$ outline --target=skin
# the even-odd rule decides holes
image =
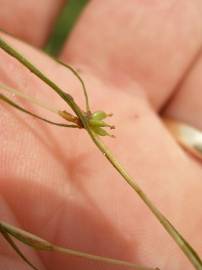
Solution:
[[[201,19],[202,5],[201,0],[165,1],[131,1],[111,0],[106,2],[95,0],[90,2],[67,42],[61,55],[61,59],[79,69],[82,77],[85,81],[93,110],[102,110],[115,115],[108,121],[116,126],[115,139],[107,138],[105,140],[115,154],[152,200],[186,238],[199,254],[202,255],[201,236],[202,218],[201,214],[202,170],[201,162],[186,152],[178,145],[161,120],[161,115],[167,115],[183,121],[198,128],[202,128],[201,116],[202,110],[201,78],[202,68],[201,56],[202,32],[202,23]],[[127,260],[149,266],[156,266],[164,270],[194,269],[176,245],[138,197],[127,185],[94,146],[84,131],[54,127],[29,117],[1,103],[0,110],[0,219],[25,229],[59,245],[70,247],[93,253]],[[11,20],[14,0],[0,0],[0,27],[29,43],[42,46],[50,32],[56,14],[48,11],[61,9],[61,1],[42,0],[36,5],[34,1],[25,1],[24,8],[16,6],[15,11],[18,17],[23,16],[29,28],[26,32],[24,26]],[[0,80],[44,101],[59,109],[67,109],[62,101],[45,85],[12,58],[0,50]],[[83,98],[79,83],[70,72],[27,44],[14,38],[2,34],[0,35],[25,55],[59,85],[68,91],[82,107]],[[123,269],[72,257],[48,253],[37,253],[22,245],[22,251],[41,269]],[[2,238],[0,238],[0,269],[29,269],[16,255]],[[23,103],[28,109],[54,120],[58,118],[35,106]],[[36,17],[32,19],[33,14],[25,7],[32,2]],[[42,15],[44,19],[39,28],[37,23]],[[41,10],[46,10],[41,16]]]

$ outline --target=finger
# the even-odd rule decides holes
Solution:
[[[202,80],[201,76],[202,68],[201,54],[195,64],[190,71],[188,75],[183,80],[176,91],[176,93],[170,101],[167,106],[166,110],[163,112],[167,115],[177,119],[185,122],[189,125],[193,126],[197,128],[202,129],[202,122],[201,118],[202,112]]]
[[[173,92],[179,81],[195,57],[201,45],[202,38],[201,34],[201,20],[202,4],[200,0],[190,1],[151,1],[128,1],[115,0],[111,0],[106,3],[102,1],[91,1],[81,17],[65,47],[62,57],[64,60],[86,64],[95,72],[104,79],[109,79],[117,86],[115,87],[125,92],[126,82],[131,84],[131,88],[135,89],[138,83],[144,89],[154,107],[159,110]]]
[[[35,121],[28,120],[24,115],[18,114],[6,107],[1,107],[1,127],[0,138],[1,146],[0,164],[2,164],[0,183],[4,196],[23,227],[54,243],[102,255],[125,259],[146,265],[157,266],[163,269],[188,269],[190,265],[181,252],[139,199],[122,180],[86,136],[80,131],[53,128]],[[105,108],[106,111],[115,113],[113,122],[117,127],[116,140],[106,140],[115,154],[135,177],[152,200],[159,206],[162,211],[192,244],[199,254],[201,254],[201,242],[198,236],[201,230],[201,220],[198,214],[201,205],[202,173],[201,167],[187,158],[181,150],[177,148],[175,144],[145,99],[141,88],[136,88],[136,92],[116,92],[111,83],[105,83],[97,77],[85,73],[85,68],[82,75],[87,84],[94,110]],[[76,101],[80,101],[77,85],[68,72],[47,57],[19,42],[8,39],[17,49],[21,51],[57,83],[72,94]],[[48,89],[32,75],[2,52],[0,61],[1,69],[1,79],[13,84],[17,83],[33,93],[45,93]],[[95,269],[95,265],[85,261],[67,257],[60,257],[55,254],[45,254],[41,256],[47,268],[66,269],[67,265],[72,269]],[[54,95],[46,94],[49,100],[54,101]],[[111,269],[102,264],[99,269]]]
[[[13,0],[0,0],[0,28],[5,31],[33,45],[40,47],[44,45],[49,35],[55,20],[63,5],[66,0],[50,0],[40,1],[28,0],[21,2]]]

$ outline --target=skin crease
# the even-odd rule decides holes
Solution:
[[[201,235],[202,218],[201,213],[202,170],[201,163],[185,152],[177,145],[162,123],[158,114],[159,110],[201,128],[201,61],[200,52],[202,36],[201,32],[202,26],[201,17],[202,5],[200,1],[123,1],[108,0],[106,5],[103,1],[93,0],[87,7],[76,26],[61,55],[62,59],[78,68],[86,84],[93,110],[103,109],[107,112],[114,112],[114,117],[108,120],[118,127],[114,132],[116,139],[106,138],[105,140],[114,153],[153,201],[193,246],[198,253],[202,256]],[[30,231],[54,243],[101,255],[128,260],[145,265],[174,270],[193,269],[190,263],[141,201],[125,183],[99,152],[83,131],[54,127],[36,120],[2,104],[0,108],[0,191],[0,219]],[[52,91],[12,58],[0,50],[0,81],[20,89],[60,109],[64,109],[64,104]],[[70,72],[28,45],[5,35],[1,35],[39,67],[53,80],[70,93],[80,105],[84,103],[79,84]],[[47,253],[37,253],[23,246],[25,254],[41,269],[123,269],[76,258]],[[29,269],[0,237],[0,269]],[[23,36],[20,24],[13,34],[35,44],[43,43],[45,32],[38,33],[38,37]],[[12,6],[13,1],[1,2],[1,12]],[[28,108],[37,113],[45,113],[41,109],[25,104]],[[37,26],[34,21],[29,22],[29,16],[25,15],[34,33]],[[0,27],[6,30],[10,29],[8,22],[2,21]],[[44,20],[49,21],[51,14],[45,13]],[[55,117],[48,113],[48,117],[55,121]],[[22,11],[16,9],[16,15]]]

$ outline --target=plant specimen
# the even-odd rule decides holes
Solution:
[[[101,140],[99,136],[105,136],[110,135],[106,130],[107,127],[113,129],[115,127],[110,125],[104,120],[111,115],[101,111],[91,112],[85,87],[82,80],[78,74],[74,71],[77,77],[82,83],[86,101],[86,110],[84,111],[80,108],[72,97],[55,84],[52,80],[47,77],[29,61],[9,45],[2,39],[0,39],[0,47],[9,54],[14,57],[54,90],[69,106],[72,110],[74,114],[70,113],[66,110],[58,110],[58,114],[64,119],[68,121],[68,124],[59,123],[55,123],[49,120],[42,118],[27,111],[7,98],[5,95],[1,94],[0,98],[14,107],[41,119],[53,124],[83,129],[86,130],[92,140],[98,148],[123,178],[140,197],[160,222],[167,231],[173,238],[189,259],[196,269],[202,269],[202,265],[201,260],[197,254],[183,237],[161,213],[154,205],[123,167],[116,159],[111,152]],[[23,232],[13,228],[6,224],[1,223],[1,232],[8,241],[16,250],[24,260],[26,260],[17,248],[16,246],[9,236],[10,234],[23,241],[23,242],[35,247],[41,248],[41,244],[44,245],[44,250],[51,249],[50,244],[26,234]]]

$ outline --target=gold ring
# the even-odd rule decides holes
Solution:
[[[185,149],[191,153],[193,155],[199,159],[202,160],[202,131],[199,130],[183,122],[170,118],[165,117],[163,120],[168,129],[174,137],[177,142]]]

